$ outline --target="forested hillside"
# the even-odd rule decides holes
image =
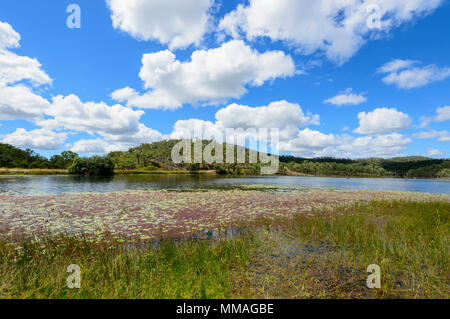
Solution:
[[[43,168],[66,169],[71,163],[74,158],[79,157],[76,153],[69,151],[65,151],[60,155],[54,155],[49,159],[36,153],[32,150],[29,149],[23,150],[7,144],[0,143],[0,168],[24,168],[28,169],[39,168]]]
[[[417,156],[387,159],[380,158],[360,159],[354,160],[325,157],[312,159],[290,156],[280,156],[280,169],[279,174],[326,176],[381,176],[416,178],[450,178],[450,159],[435,159]],[[200,164],[175,164],[171,158],[171,150],[179,140],[169,140],[147,144],[143,144],[123,152],[111,152],[105,156],[113,162],[116,171],[124,173],[132,173],[136,171],[146,172],[169,171],[188,171],[195,172],[203,170],[215,171],[219,174],[254,175],[260,172],[261,163],[249,164],[230,164],[222,163],[209,164],[204,162]],[[48,159],[30,150],[22,150],[7,144],[0,144],[0,167],[9,168],[49,168],[66,169],[79,155],[70,151],[65,151]],[[245,148],[246,163],[248,163],[250,154],[249,150]],[[203,148],[210,143],[210,141],[203,141]],[[227,145],[223,145],[225,155]],[[239,150],[235,146],[235,156]]]
[[[416,177],[427,178],[450,177],[450,160],[446,159],[435,159],[415,156],[409,157],[386,159],[380,158],[360,159],[356,160],[346,159],[322,158],[313,159],[297,158],[290,156],[281,156],[280,161],[285,163],[285,168],[294,172],[319,176],[381,176],[404,177],[412,178]]]

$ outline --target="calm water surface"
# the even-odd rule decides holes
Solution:
[[[224,188],[242,185],[273,185],[281,187],[298,187],[330,189],[361,190],[421,192],[441,194],[450,194],[450,180],[413,179],[369,178],[348,178],[303,177],[279,176],[234,177],[185,175],[148,175],[146,176],[116,176],[112,178],[96,178],[65,176],[0,176],[0,195],[57,195],[69,193],[81,193],[90,192],[101,193],[131,190],[166,189]]]

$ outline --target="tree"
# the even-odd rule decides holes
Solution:
[[[90,158],[74,158],[73,162],[69,168],[69,173],[72,174],[82,176],[114,176],[114,164],[110,159],[106,157],[95,156]]]

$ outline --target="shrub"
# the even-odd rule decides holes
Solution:
[[[110,176],[114,175],[114,165],[112,161],[105,157],[96,156],[89,158],[75,158],[72,164],[69,168],[69,173],[71,174],[83,176]]]
[[[445,168],[447,169],[443,169],[438,173],[438,177],[441,178],[450,178],[450,168]]]
[[[36,161],[32,162],[29,166],[28,164],[28,168],[32,169],[36,169],[40,168],[40,166],[38,162]]]

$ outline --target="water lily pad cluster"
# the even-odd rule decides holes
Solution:
[[[298,214],[311,214],[319,210],[332,209],[337,206],[350,205],[356,202],[365,202],[376,199],[385,200],[401,199],[418,201],[427,200],[439,200],[450,201],[450,196],[406,193],[361,191],[303,190],[294,190],[281,192],[238,189],[234,190],[216,190],[184,192],[159,190],[145,191],[132,191],[102,194],[90,193],[55,196],[0,196],[0,236],[6,238],[49,236],[67,234],[100,241],[111,237],[127,240],[134,239],[146,241],[165,236],[182,237],[203,234],[232,226],[265,218],[289,217]]]

